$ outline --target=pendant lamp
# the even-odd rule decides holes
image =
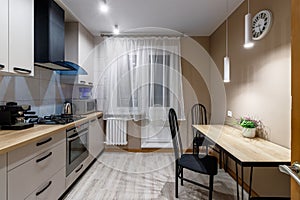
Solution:
[[[248,49],[249,48],[253,47],[254,45],[252,38],[252,16],[250,12],[250,7],[249,0],[248,1],[248,12],[245,16],[245,37],[244,48]]]
[[[230,82],[230,60],[228,54],[228,17],[226,20],[226,56],[224,58],[224,77],[223,81],[226,83]]]

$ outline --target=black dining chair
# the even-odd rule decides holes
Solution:
[[[209,200],[213,199],[212,198],[213,188],[214,175],[218,173],[217,161],[216,157],[210,155],[206,155],[200,158],[198,154],[183,154],[182,144],[178,125],[177,116],[175,111],[172,107],[169,111],[169,119],[170,129],[172,137],[174,151],[175,157],[175,197],[178,198],[178,178],[181,179],[181,185],[183,185],[183,180],[193,184],[200,186],[209,190]],[[183,173],[184,168],[198,173],[205,174],[209,176],[209,185],[205,185],[190,179],[184,178]]]
[[[204,146],[206,151],[206,154],[208,154],[208,149],[209,147],[218,153],[219,153],[219,159],[220,169],[222,166],[222,152],[214,146],[213,145],[212,143],[207,140],[204,139],[206,138],[202,135],[201,135],[199,131],[194,128],[192,128],[193,132],[193,153],[195,154],[199,154],[199,147]],[[202,104],[198,103],[194,105],[193,105],[191,110],[192,120],[192,124],[203,125],[207,125],[208,123],[207,116],[207,112],[206,107]]]
[[[203,125],[207,125],[207,113],[206,109],[204,105],[199,103],[194,105],[193,105],[191,110],[192,120],[192,124]],[[206,148],[206,155],[208,152],[208,144],[203,145],[204,140],[205,138],[197,130],[193,128],[193,154],[199,154],[199,147],[201,146],[205,146]]]

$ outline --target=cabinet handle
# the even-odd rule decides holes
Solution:
[[[40,146],[51,141],[52,139],[52,137],[49,138],[41,142],[36,143],[36,146]]]
[[[85,81],[80,81],[80,83],[85,84],[87,82]]]
[[[96,119],[94,119],[90,121],[92,123],[96,121]]]
[[[1,64],[0,65],[0,69],[6,68],[5,67],[5,65]]]
[[[50,153],[43,157],[36,160],[36,163],[38,163],[44,160],[52,155],[52,152],[50,152]]]
[[[31,72],[31,70],[21,68],[17,67],[14,67],[13,70],[19,73],[28,74],[32,73]]]
[[[48,181],[50,182],[41,190],[36,193],[36,196],[38,196],[46,190],[52,183],[52,181]]]
[[[75,173],[77,173],[82,169],[83,165],[82,163],[81,165],[76,171],[75,169]]]
[[[93,85],[93,83],[92,82],[88,82],[89,85]]]

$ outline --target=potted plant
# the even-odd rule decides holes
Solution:
[[[261,124],[260,120],[257,120],[247,116],[246,117],[242,117],[240,120],[239,124],[243,127],[242,133],[244,137],[252,138],[255,137],[256,133],[256,128]]]

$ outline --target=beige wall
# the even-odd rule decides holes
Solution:
[[[291,94],[291,55],[290,36],[291,32],[290,17],[290,11],[291,9],[289,0],[251,0],[250,11],[253,16],[260,10],[265,9],[271,10],[273,14],[273,23],[269,33],[262,39],[256,42],[253,48],[247,50],[243,48],[244,36],[244,16],[247,12],[247,0],[229,17],[228,25],[229,41],[229,55],[231,63],[231,82],[224,85],[226,89],[227,110],[231,110],[235,118],[247,115],[253,116],[261,119],[265,126],[265,130],[268,136],[271,141],[286,147],[290,148],[291,138],[291,102],[290,98]],[[280,196],[289,194],[289,181],[288,177],[279,173],[277,167],[271,170],[257,169],[254,170],[254,190],[261,195],[276,195]],[[210,36],[210,53],[221,73],[223,73],[223,58],[225,55],[225,25],[223,24]]]

